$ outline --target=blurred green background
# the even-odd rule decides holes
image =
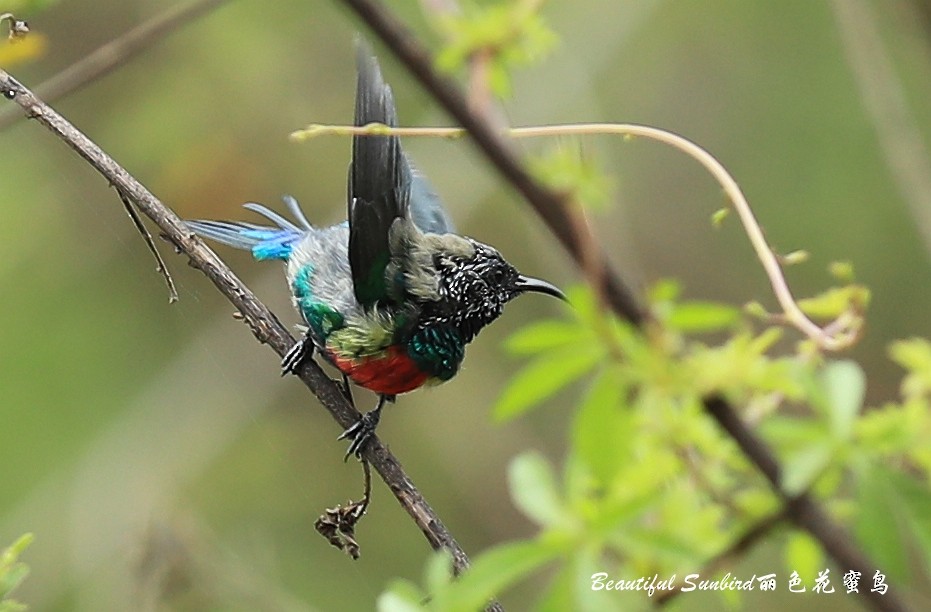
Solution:
[[[276,355],[259,345],[208,281],[164,247],[182,298],[172,307],[149,254],[105,181],[35,122],[19,121],[0,136],[0,544],[30,530],[38,536],[24,557],[34,571],[17,596],[37,610],[198,609],[262,610],[369,609],[392,576],[420,580],[427,544],[379,480],[373,506],[358,530],[363,558],[353,563],[314,533],[313,522],[322,509],[360,495],[360,467],[343,461],[338,427],[296,379],[279,377]],[[931,127],[931,33],[913,2],[584,1],[547,3],[542,12],[562,41],[546,60],[516,74],[506,112],[513,125],[592,121],[644,122],[684,134],[716,154],[737,178],[777,250],[809,249],[813,258],[788,274],[797,295],[809,295],[828,285],[827,263],[847,258],[873,292],[867,336],[853,353],[866,370],[873,405],[895,395],[901,373],[884,356],[891,339],[931,334],[931,243],[922,241],[921,219],[931,208],[920,179],[929,175],[923,144]],[[124,66],[54,105],[183,217],[249,219],[239,204],[253,200],[277,206],[283,192],[299,198],[311,220],[323,224],[343,217],[349,140],[334,137],[294,145],[286,134],[311,122],[350,122],[354,87],[353,34],[362,26],[332,1],[272,3],[239,0],[197,19]],[[544,409],[504,427],[491,422],[490,407],[519,363],[504,353],[501,341],[524,322],[561,313],[549,300],[520,299],[470,347],[463,371],[450,385],[404,397],[388,409],[379,431],[467,552],[534,532],[509,501],[505,475],[509,458],[532,447],[560,461],[573,394],[561,394]],[[595,222],[619,270],[638,289],[669,275],[681,279],[688,298],[774,304],[765,278],[734,218],[715,231],[708,216],[725,202],[717,185],[691,160],[658,144],[602,138],[584,141],[616,182],[615,204]],[[522,270],[568,287],[580,277],[538,221],[467,142],[418,139],[404,145],[439,190],[462,232],[497,246]],[[28,87],[36,84],[174,3],[99,0],[57,3],[39,13],[18,15],[49,39],[43,57],[10,69]],[[383,48],[376,44],[404,126],[447,124],[448,119]],[[219,251],[284,322],[296,323],[278,264],[255,264],[246,253]],[[874,78],[870,90],[882,106],[902,95],[909,113],[902,133],[899,116],[872,112],[854,73],[879,57],[870,46],[872,28],[878,31],[899,91]],[[824,609],[824,598],[756,594],[754,608]],[[782,571],[776,548],[763,547],[737,567],[744,574]],[[431,41],[437,40],[416,3],[393,1],[389,5]],[[527,609],[537,594],[533,583],[502,598],[512,609]],[[718,598],[683,596],[683,609],[701,609]],[[852,596],[834,595],[830,607],[857,609]],[[521,142],[526,150],[540,150],[546,142]],[[375,399],[359,391],[360,406]],[[871,7],[865,17],[849,7]]]

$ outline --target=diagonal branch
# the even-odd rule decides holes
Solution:
[[[183,26],[223,4],[229,0],[193,0],[189,3],[174,6],[93,51],[35,88],[36,95],[48,103],[76,91],[117,68],[139,53]],[[21,117],[14,107],[0,108],[0,131],[8,127]]]
[[[863,576],[871,576],[878,568],[856,545],[854,539],[838,524],[831,519],[811,494],[806,491],[796,496],[788,495],[781,486],[782,470],[773,452],[758,435],[747,427],[726,400],[718,396],[704,398],[705,409],[734,440],[745,454],[762,472],[775,492],[783,499],[785,515],[791,521],[817,539],[826,552],[845,570],[856,570]],[[864,588],[859,592],[875,610],[906,610],[905,605],[892,590],[883,595]]]
[[[579,265],[584,265],[585,248],[576,241],[564,204],[565,198],[541,185],[530,176],[513,150],[496,129],[471,109],[458,86],[435,71],[429,53],[408,29],[375,0],[343,0],[378,36],[424,87],[469,134],[498,172],[518,190]],[[814,498],[806,493],[792,498],[781,487],[781,469],[772,451],[758,435],[745,425],[731,405],[721,397],[709,397],[704,400],[705,409],[740,447],[743,452],[763,473],[774,489],[785,501],[787,518],[813,536],[841,568],[859,570],[863,576],[871,575],[877,569],[856,545],[852,537],[826,514]],[[605,255],[600,252],[599,257],[604,263],[605,296],[615,312],[642,327],[646,317],[625,284],[608,264]],[[905,605],[893,590],[883,595],[862,589],[859,593],[866,603],[876,610],[906,610]]]
[[[282,358],[296,341],[270,310],[238,279],[224,262],[197,237],[172,210],[167,207],[130,174],[82,133],[6,72],[0,69],[0,94],[18,104],[27,114],[55,134],[108,180],[117,191],[135,204],[141,212],[152,220],[179,251],[187,255],[192,266],[204,273],[224,296],[239,310],[258,341],[268,345]],[[399,462],[377,438],[373,436],[362,456],[375,468],[402,506],[412,518],[434,549],[446,549],[452,556],[454,569],[457,573],[469,567],[468,557],[405,472]],[[298,372],[299,377],[343,428],[348,428],[361,416],[346,400],[337,384],[312,360],[306,360]],[[501,609],[494,602],[488,609]]]
[[[471,107],[458,85],[450,79],[439,74],[433,67],[433,62],[428,50],[421,45],[414,34],[385,10],[379,2],[372,0],[343,0],[380,38],[421,84],[468,133],[495,168],[531,205],[566,249],[579,261],[585,256],[585,247],[576,240],[572,229],[573,223],[567,211],[570,198],[542,186],[531,176],[508,140],[503,137],[498,126],[490,124],[486,118]],[[605,271],[604,294],[620,314],[634,323],[642,324],[647,316],[638,303],[631,290],[622,282],[602,251],[598,255],[599,268]]]

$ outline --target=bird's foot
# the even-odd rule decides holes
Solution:
[[[380,396],[378,404],[376,408],[364,414],[351,426],[347,429],[339,436],[339,440],[346,439],[350,439],[350,444],[344,459],[347,460],[350,455],[354,455],[361,460],[361,456],[367,444],[374,434],[380,419],[381,410],[386,400],[386,396]]]
[[[299,368],[304,361],[313,355],[314,345],[310,335],[305,335],[302,339],[298,340],[289,350],[284,357],[281,364],[281,375],[284,376],[290,373],[297,374]]]
[[[343,432],[338,439],[350,439],[350,444],[343,461],[347,460],[350,455],[354,455],[360,459],[365,446],[375,433],[380,416],[378,410],[373,410],[362,415],[359,420]]]

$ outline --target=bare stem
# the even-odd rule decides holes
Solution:
[[[114,70],[141,52],[183,26],[223,4],[229,0],[194,0],[185,4],[175,5],[113,40],[103,45],[68,67],[34,88],[36,95],[48,103],[75,91]],[[0,130],[11,125],[22,116],[15,108],[0,109]]]
[[[8,38],[9,40],[14,41],[28,34],[29,30],[29,26],[25,21],[17,19],[11,12],[5,12],[0,15],[0,24],[7,20],[9,29]]]
[[[193,233],[179,217],[93,142],[6,72],[0,69],[0,95],[16,102],[26,113],[57,136],[100,173],[122,195],[133,202],[190,261],[193,266],[203,272],[217,288],[239,311],[258,341],[271,347],[282,358],[296,341],[274,315],[229,268],[226,264]],[[460,573],[469,566],[468,557],[407,475],[398,461],[376,435],[367,445],[363,457],[375,468],[399,502],[418,526],[434,549],[446,549],[451,553],[455,570]],[[361,416],[348,402],[339,386],[312,360],[306,360],[298,373],[299,377],[320,401],[342,428],[347,428]]]
[[[155,270],[163,276],[169,291],[169,303],[173,303],[179,300],[178,293],[172,276],[154,242],[150,233],[137,214],[130,199],[122,193],[118,193],[120,198],[128,215],[150,251],[155,259],[157,265]]]
[[[747,200],[736,181],[719,161],[703,147],[679,135],[660,128],[635,124],[605,123],[585,123],[512,128],[505,130],[505,134],[514,138],[593,135],[615,135],[625,137],[642,137],[671,146],[691,157],[702,165],[721,186],[737,213],[754,250],[760,261],[782,310],[781,319],[799,330],[824,350],[837,351],[847,349],[858,340],[862,321],[858,314],[848,310],[824,327],[820,327],[804,314],[793,295],[784,276],[779,257],[767,242],[760,226]],[[391,134],[403,137],[431,137],[458,138],[467,135],[466,129],[442,127],[392,128],[379,124],[371,124],[364,127],[314,124],[291,134],[291,139],[297,141],[325,135]]]

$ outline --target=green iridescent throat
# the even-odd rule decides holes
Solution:
[[[464,357],[464,345],[458,332],[454,327],[433,327],[417,331],[407,343],[408,353],[418,366],[442,381],[447,381],[455,376]]]

